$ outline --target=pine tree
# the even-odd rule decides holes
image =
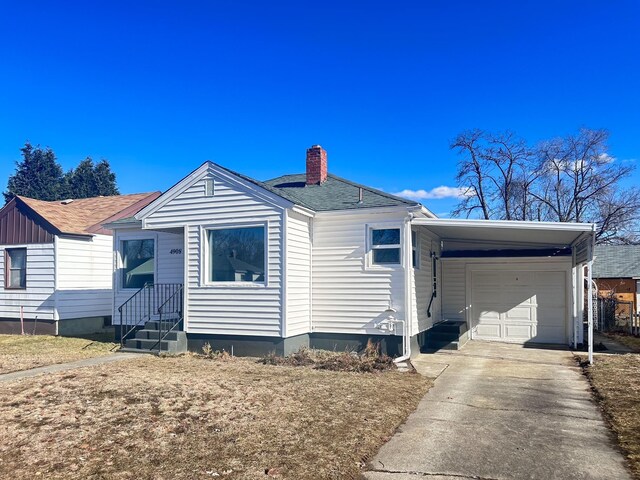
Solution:
[[[49,148],[43,149],[38,146],[34,148],[28,141],[21,150],[23,160],[16,162],[17,167],[15,174],[9,177],[7,189],[3,194],[7,202],[17,195],[48,201],[67,199],[78,199],[99,196],[106,196],[119,195],[115,175],[112,171],[108,161],[104,159],[95,164],[89,156],[81,161],[76,168],[63,174],[62,168],[57,162],[54,152]]]
[[[54,152],[49,148],[44,149],[39,146],[33,147],[28,141],[21,150],[22,160],[16,162],[16,173],[9,177],[6,190],[3,194],[7,203],[16,195],[20,195],[42,200],[55,200],[59,199],[63,176],[63,171],[56,159]]]
[[[82,160],[76,168],[71,170],[65,174],[66,186],[66,193],[69,198],[86,198],[98,196],[94,168],[93,160],[88,156],[86,159]]]
[[[78,166],[65,174],[65,192],[69,198],[86,198],[98,196],[110,196],[119,194],[116,182],[115,174],[111,171],[108,161],[103,159],[99,163],[94,164],[92,158],[88,157],[80,162]]]
[[[116,176],[111,170],[109,162],[105,159],[103,159],[95,165],[94,170],[97,195],[108,196],[119,195],[119,191],[117,187]]]

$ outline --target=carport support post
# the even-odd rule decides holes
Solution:
[[[589,364],[593,364],[593,289],[592,270],[593,260],[590,260],[587,265],[588,265],[588,299],[587,303],[588,307],[588,356]]]

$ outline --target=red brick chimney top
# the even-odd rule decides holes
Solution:
[[[327,152],[319,145],[314,145],[306,151],[306,185],[318,185],[323,183],[327,178]]]

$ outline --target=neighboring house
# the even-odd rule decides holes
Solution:
[[[594,225],[582,224],[438,219],[422,205],[328,174],[326,152],[318,145],[307,150],[306,173],[289,175],[261,182],[207,161],[134,216],[105,225],[114,230],[117,267],[114,286],[114,323],[120,324],[128,347],[142,349],[157,348],[162,338],[162,349],[200,349],[205,343],[240,354],[287,353],[304,346],[333,349],[362,348],[369,338],[379,342],[388,353],[407,355],[427,346],[448,346],[452,330],[459,342],[472,338],[507,342],[582,344],[583,266],[590,260]]]
[[[112,232],[103,228],[102,223],[131,215],[159,196],[160,192],[59,201],[41,201],[19,196],[15,197],[0,210],[0,333],[21,333],[21,315],[25,331],[31,333],[68,335],[94,332],[101,329],[112,313],[112,295],[113,259]]]
[[[602,297],[612,297],[622,302],[632,303],[634,312],[639,312],[639,294],[638,283],[640,279],[640,245],[596,245],[594,252],[593,277],[598,288],[598,294]]]

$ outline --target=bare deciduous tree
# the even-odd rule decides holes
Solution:
[[[482,219],[543,220],[565,222],[594,222],[599,226],[596,236],[598,243],[629,243],[637,240],[634,233],[640,210],[640,192],[635,188],[622,189],[621,182],[633,172],[634,166],[617,161],[607,153],[608,131],[582,129],[577,134],[542,142],[533,148],[511,132],[496,134],[476,130],[460,134],[450,146],[463,155],[458,166],[457,184],[468,191],[454,212],[454,215],[476,216],[477,211]]]

